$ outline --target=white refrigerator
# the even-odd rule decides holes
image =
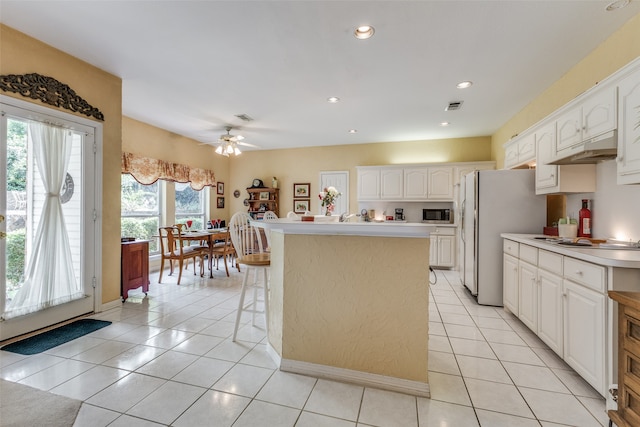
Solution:
[[[546,223],[546,196],[535,196],[535,170],[486,170],[473,172],[466,175],[464,181],[464,196],[461,206],[461,239],[463,246],[463,256],[461,278],[463,283],[477,299],[479,304],[495,306],[503,306],[503,247],[501,233],[514,233],[541,234]]]

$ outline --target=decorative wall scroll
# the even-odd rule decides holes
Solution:
[[[79,96],[68,86],[51,77],[45,76],[35,73],[19,75],[10,74],[8,75],[0,75],[0,89],[6,92],[18,93],[25,97],[39,100],[47,104],[80,113],[98,120],[104,121],[104,115],[96,108],[92,106]]]
[[[207,186],[217,187],[214,171],[200,168],[195,168],[185,165],[158,160],[124,152],[121,158],[121,173],[130,173],[140,184],[149,185],[154,183],[159,179],[175,182],[185,183],[190,181],[190,185],[194,190],[198,191]]]

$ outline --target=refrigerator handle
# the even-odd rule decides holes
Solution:
[[[461,219],[461,239],[464,243],[465,242],[464,231],[464,218],[465,214],[464,213],[465,211],[466,199],[462,202],[460,211]]]

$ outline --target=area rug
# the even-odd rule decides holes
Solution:
[[[81,401],[58,395],[20,384],[0,379],[0,425],[4,427],[25,427],[30,426],[65,427],[71,427],[74,423],[82,403]]]
[[[1,350],[26,355],[30,355],[37,354],[85,335],[112,324],[110,321],[106,321],[91,319],[82,319],[59,327],[28,338],[7,345],[1,348]]]

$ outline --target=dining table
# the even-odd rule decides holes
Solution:
[[[206,242],[209,252],[208,261],[210,273],[210,278],[214,278],[212,265],[213,257],[213,249],[216,242],[226,240],[230,230],[226,228],[211,228],[213,229],[193,230],[187,230],[182,232],[181,235],[183,241],[189,241]],[[156,235],[152,237],[161,237]]]

